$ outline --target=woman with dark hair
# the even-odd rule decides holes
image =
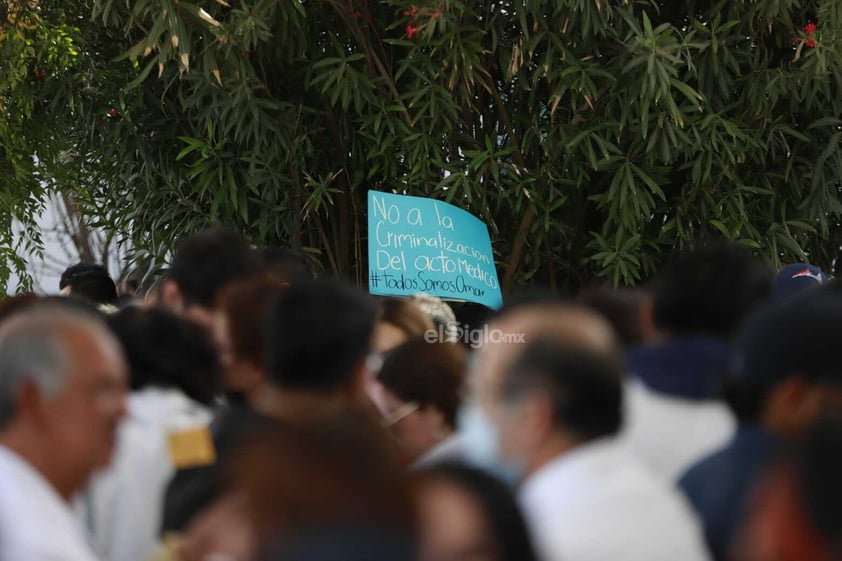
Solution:
[[[269,275],[236,281],[228,284],[217,296],[214,329],[223,367],[222,388],[227,399],[227,405],[218,408],[210,427],[215,456],[214,461],[202,466],[177,470],[166,491],[161,532],[165,534],[184,531],[196,515],[212,503],[221,491],[225,466],[232,456],[232,449],[253,426],[262,421],[252,407],[266,385],[268,375],[266,369],[267,337],[265,328],[267,308],[287,290],[288,284],[284,279]]]
[[[420,561],[535,561],[536,557],[526,524],[514,497],[506,485],[489,474],[471,467],[452,463],[444,463],[417,472],[417,499],[418,503],[421,547]]]
[[[456,343],[436,342],[430,343],[421,337],[403,344],[387,354],[378,378],[383,388],[383,402],[384,425],[388,427],[397,440],[406,459],[418,466],[430,464],[445,460],[460,460],[462,456],[459,439],[455,435],[456,416],[462,400],[461,396],[467,362],[467,352],[464,347]]]
[[[177,468],[199,465],[212,459],[213,451],[207,426],[211,419],[211,408],[218,394],[219,366],[215,347],[200,326],[160,309],[129,307],[108,319],[108,324],[122,345],[129,366],[131,391],[127,401],[127,415],[119,429],[117,446],[111,466],[92,481],[85,497],[84,519],[93,537],[93,545],[101,557],[113,561],[131,561],[148,558],[157,547],[164,492],[169,481]]]

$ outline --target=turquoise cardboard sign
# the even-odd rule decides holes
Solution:
[[[369,289],[372,294],[406,296],[421,292],[448,299],[476,302],[495,309],[503,304],[487,225],[471,214],[452,205],[432,199],[368,191]]]

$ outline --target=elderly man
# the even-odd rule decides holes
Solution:
[[[623,390],[619,352],[610,328],[603,320],[585,309],[563,304],[522,307],[499,318],[489,326],[499,334],[481,349],[472,381],[479,407],[461,436],[467,449],[503,467],[513,481],[522,482],[518,495],[544,561],[584,561],[612,559],[631,561],[703,561],[707,558],[699,526],[679,494],[636,461],[617,437],[623,421]]]
[[[127,378],[125,363],[118,344],[101,321],[90,313],[44,304],[19,313],[4,321],[0,329],[0,559],[36,561],[91,561],[95,558],[68,504],[75,493],[82,489],[92,472],[108,464],[114,447],[118,422],[124,413]]]

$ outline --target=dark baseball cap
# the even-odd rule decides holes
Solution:
[[[842,294],[823,290],[798,295],[783,303],[770,303],[751,316],[742,329],[731,366],[732,380],[739,382],[777,383],[793,376],[800,376],[809,380],[842,384],[842,303]]]
[[[818,267],[805,263],[795,263],[784,267],[779,271],[775,277],[773,285],[772,299],[778,301],[784,301],[804,291],[819,287],[827,282],[830,278]]]

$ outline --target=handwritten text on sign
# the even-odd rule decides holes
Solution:
[[[424,292],[441,297],[476,302],[495,308],[503,304],[488,231],[484,223],[469,213],[449,204],[431,199],[370,191],[368,197],[369,235],[369,287],[371,293],[382,295],[408,295]]]

